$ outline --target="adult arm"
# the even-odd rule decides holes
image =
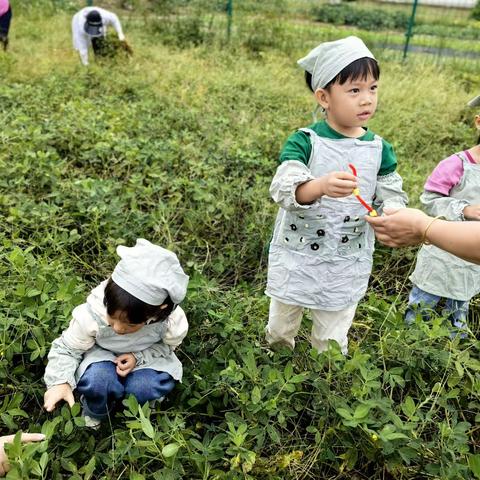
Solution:
[[[393,247],[399,247],[416,245],[426,240],[437,247],[473,263],[480,264],[480,222],[451,222],[433,218],[416,209],[402,209],[398,210],[386,209],[383,217],[366,217],[367,222],[371,224],[379,241],[384,244]],[[426,235],[424,240],[425,231]]]
[[[103,19],[106,24],[112,25],[116,32],[120,41],[124,41],[126,39],[125,38],[120,21],[118,17],[115,13],[111,12],[103,11],[102,14]]]
[[[84,66],[88,66],[88,49],[89,41],[87,36],[83,30],[83,26],[85,19],[82,13],[83,12],[79,12],[73,16],[72,21],[72,34],[73,48],[78,51],[81,61]]]

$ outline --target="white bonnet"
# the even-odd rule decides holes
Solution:
[[[179,304],[185,297],[189,278],[184,272],[175,254],[169,250],[153,244],[146,239],[137,239],[135,247],[117,246],[117,252],[121,259],[116,266],[112,274],[112,280],[122,288],[135,297],[150,305],[161,305],[169,295],[174,304]]]
[[[301,67],[312,75],[312,87],[314,91],[324,87],[346,67],[356,60],[366,57],[376,59],[360,38],[354,36],[350,36],[340,40],[322,43],[297,62]]]
[[[479,95],[475,97],[468,102],[467,105],[471,107],[476,107],[480,105],[480,95]]]

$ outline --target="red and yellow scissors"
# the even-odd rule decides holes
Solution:
[[[370,216],[374,217],[379,215],[378,214],[375,209],[374,209],[361,197],[359,188],[355,188],[352,193],[363,206],[367,209],[369,216]],[[352,172],[355,177],[357,177],[357,172],[355,166],[352,164],[348,164],[348,165]]]

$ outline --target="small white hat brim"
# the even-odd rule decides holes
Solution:
[[[480,106],[480,94],[469,101],[467,105],[471,107],[475,107]]]

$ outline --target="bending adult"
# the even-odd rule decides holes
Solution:
[[[9,0],[0,0],[0,41],[3,45],[3,48],[5,52],[8,46],[9,41],[8,37],[9,31],[12,15],[12,10],[10,5]]]
[[[113,26],[118,36],[118,39],[123,43],[126,50],[131,53],[131,49],[126,41],[118,16],[114,13],[99,7],[85,7],[76,13],[72,19],[72,32],[74,49],[78,51],[83,65],[88,65],[88,48],[91,44],[94,54],[98,54],[102,49],[105,39],[108,26]]]
[[[398,247],[417,245],[421,243],[429,243],[473,263],[480,264],[480,222],[473,221],[467,222],[453,222],[431,217],[419,210],[407,208],[398,210],[385,208],[382,217],[366,217],[367,221],[371,224],[379,241],[387,246]]]
[[[9,435],[0,437],[0,477],[4,477],[9,470],[10,470],[10,466],[4,448],[4,443],[12,443],[14,439],[15,435]],[[34,434],[26,433],[22,433],[21,438],[21,442],[26,442],[41,441],[45,439],[45,435],[38,433],[32,433]]]

